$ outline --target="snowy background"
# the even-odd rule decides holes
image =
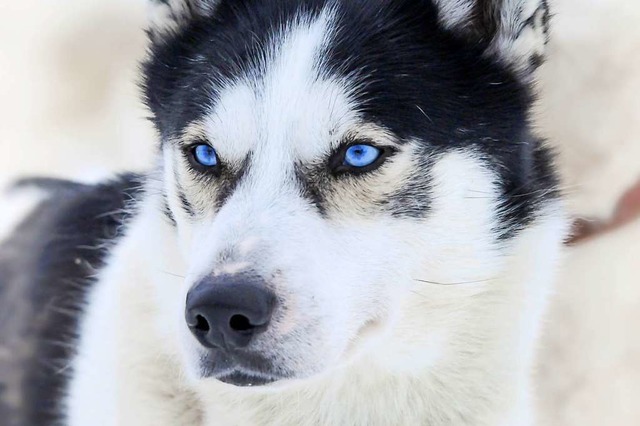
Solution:
[[[143,170],[154,150],[154,134],[136,94],[137,65],[145,50],[145,0],[18,0],[0,2],[0,186],[23,174],[40,174],[97,179],[116,170]],[[541,99],[536,122],[560,153],[560,164],[573,215],[606,219],[623,193],[640,179],[640,2],[636,0],[551,0],[555,15],[549,61],[540,72]],[[543,423],[552,426],[640,425],[640,223],[640,219],[622,229],[569,250],[541,345],[538,391]]]

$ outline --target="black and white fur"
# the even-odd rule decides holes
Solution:
[[[97,187],[41,180],[23,183],[35,196],[31,213],[0,246],[3,304],[25,303],[25,313],[1,329],[4,336],[34,337],[27,348],[12,358],[13,380],[4,379],[2,410],[18,424],[119,425],[495,425],[526,426],[534,423],[530,374],[539,325],[566,229],[551,156],[529,126],[533,70],[539,64],[547,36],[549,12],[545,0],[172,0],[152,2],[151,52],[144,66],[144,90],[160,139],[156,168],[144,177],[125,177]],[[279,300],[269,329],[250,345],[251,358],[233,367],[237,373],[270,379],[271,384],[250,387],[216,372],[216,361],[189,332],[184,319],[186,293],[203,277],[257,275]],[[333,166],[346,144],[361,140],[381,147],[388,156],[379,168],[362,173],[341,173]],[[196,169],[184,155],[187,146],[203,141],[214,146],[224,165],[213,175]]]

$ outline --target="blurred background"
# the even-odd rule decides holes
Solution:
[[[154,133],[137,93],[138,63],[145,53],[146,0],[1,0],[0,11],[0,186],[23,174],[51,175],[95,180],[120,170],[144,170],[154,151]],[[540,99],[535,118],[537,126],[559,153],[559,165],[573,216],[597,223],[611,220],[626,192],[640,184],[640,0],[550,0],[555,15],[548,63],[540,70]],[[555,426],[640,425],[640,216],[632,214],[626,224],[582,241],[569,248],[544,330],[537,376],[542,424]]]

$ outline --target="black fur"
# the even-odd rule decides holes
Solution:
[[[223,85],[251,73],[264,73],[259,60],[280,26],[300,15],[317,16],[329,3],[337,5],[336,31],[324,60],[324,73],[349,80],[355,89],[355,99],[365,119],[390,131],[403,141],[420,140],[422,177],[403,183],[401,190],[376,206],[396,217],[423,218],[430,213],[430,185],[429,172],[433,159],[451,150],[473,151],[497,172],[502,190],[500,210],[503,216],[498,234],[504,238],[513,235],[535,217],[540,204],[558,193],[551,155],[532,134],[527,118],[533,99],[529,88],[510,69],[484,54],[496,29],[495,12],[488,1],[479,1],[471,31],[475,36],[442,28],[431,0],[221,0],[213,14],[191,13],[178,32],[153,38],[150,57],[144,66],[144,93],[163,142],[179,136],[185,127],[209,111]],[[109,248],[123,233],[127,201],[140,197],[138,176],[127,176],[109,184],[95,186],[43,179],[20,182],[18,187],[35,186],[51,194],[0,248],[0,348],[15,356],[0,358],[0,420],[7,425],[45,425],[56,423],[84,299],[95,279],[95,272],[103,266]],[[336,178],[324,165],[296,165],[301,194],[311,200],[321,214],[328,215],[327,194]],[[218,205],[230,197],[244,175],[248,162],[241,169],[220,176]],[[181,191],[180,204],[190,214],[196,214],[197,207]],[[168,207],[164,211],[171,223],[176,221]],[[12,372],[19,372],[18,381],[8,378]],[[547,26],[546,2],[542,21]],[[532,57],[532,65],[537,65],[541,58]]]
[[[424,158],[450,150],[473,149],[499,172],[502,190],[503,236],[511,235],[531,220],[541,202],[556,195],[556,182],[548,154],[541,141],[532,135],[527,118],[533,101],[530,88],[504,65],[484,55],[490,41],[494,11],[487,2],[479,2],[477,13],[486,37],[476,37],[472,41],[464,34],[443,28],[439,22],[436,8],[429,0],[288,0],[277,2],[258,0],[221,0],[212,17],[194,19],[178,34],[155,43],[145,67],[145,95],[156,125],[165,140],[180,134],[185,127],[209,111],[221,86],[251,73],[259,75],[262,71],[256,58],[260,58],[279,27],[300,15],[316,16],[330,3],[338,6],[336,29],[324,61],[324,73],[346,78],[356,87],[357,104],[367,120],[390,130],[402,140],[423,140]],[[391,197],[387,204],[394,216],[423,217],[428,214],[429,185],[412,183]],[[322,192],[326,190],[324,177],[314,181],[313,174],[302,179],[302,191],[324,212]]]
[[[51,179],[33,179],[22,181],[13,189],[18,191],[26,187],[38,188],[50,194],[0,247],[0,349],[12,354],[8,359],[0,357],[0,423],[9,426],[34,426],[58,424],[62,398],[65,389],[79,321],[86,295],[95,280],[95,274],[103,266],[108,250],[122,234],[129,203],[140,196],[140,177],[128,175],[103,185],[86,185]]]

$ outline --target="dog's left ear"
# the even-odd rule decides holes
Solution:
[[[486,53],[509,66],[524,78],[530,77],[532,71],[539,66],[543,59],[548,38],[549,24],[549,8],[546,0],[433,0],[438,8],[439,18],[442,24],[449,29],[472,41],[486,45]]]
[[[212,15],[219,0],[148,0],[148,6],[150,18],[149,32],[153,40],[159,40],[164,34],[178,32],[180,28],[191,20]]]

